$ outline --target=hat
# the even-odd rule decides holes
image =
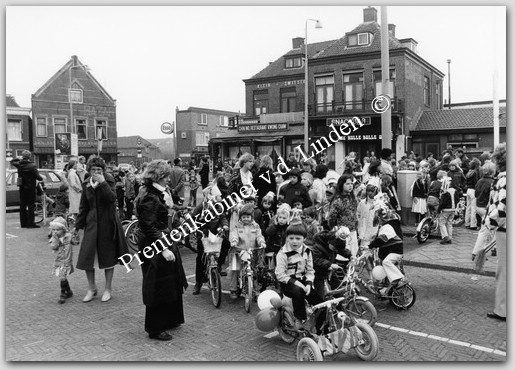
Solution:
[[[248,215],[253,216],[254,214],[254,206],[250,204],[244,204],[239,211],[238,216],[240,218],[244,215]]]
[[[67,225],[66,221],[63,217],[59,216],[55,218],[54,219],[54,220],[50,222],[49,226],[52,228],[61,229],[67,230]]]

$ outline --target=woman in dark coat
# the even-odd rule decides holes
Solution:
[[[169,235],[164,240],[163,233],[170,234],[168,218],[169,212],[173,206],[172,198],[166,183],[171,170],[170,166],[163,160],[155,160],[149,163],[143,175],[144,189],[141,193],[136,205],[140,228],[138,245],[141,252],[143,280],[143,302],[146,306],[145,321],[145,330],[151,339],[164,340],[172,340],[172,335],[167,331],[184,323],[184,316],[182,294],[187,287],[187,283],[177,242],[168,243],[171,239]],[[145,248],[152,245],[153,242],[162,252],[155,253],[154,246],[152,254],[144,252]]]
[[[209,186],[209,163],[207,158],[202,158],[200,165],[199,176],[200,176],[202,189],[204,189]]]
[[[254,186],[257,190],[257,205],[261,205],[262,199],[268,192],[276,193],[277,186],[274,173],[273,164],[272,158],[268,155],[264,155],[261,159],[260,163],[260,167],[257,173],[253,177],[253,182]]]
[[[79,211],[75,225],[75,230],[84,229],[84,234],[80,249],[76,268],[86,271],[89,289],[82,302],[90,302],[97,294],[97,288],[95,282],[95,267],[105,270],[105,290],[101,298],[102,302],[110,301],[111,297],[111,285],[115,265],[120,262],[119,257],[128,252],[127,246],[120,220],[116,211],[116,201],[115,182],[113,177],[105,172],[106,168],[104,160],[99,157],[94,157],[87,161],[86,170],[91,175],[82,182],[82,193],[80,202]]]

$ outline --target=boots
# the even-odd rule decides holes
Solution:
[[[58,303],[63,304],[67,298],[69,298],[73,296],[73,292],[72,292],[68,282],[67,280],[62,280],[61,283],[61,292],[60,297],[58,301]]]

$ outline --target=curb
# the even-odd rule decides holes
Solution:
[[[433,269],[449,271],[465,273],[478,275],[485,276],[490,276],[495,277],[495,271],[484,271],[480,273],[476,272],[472,268],[468,268],[457,266],[452,266],[433,264],[424,262],[420,262],[404,259],[403,262],[406,265],[418,267],[429,268]]]

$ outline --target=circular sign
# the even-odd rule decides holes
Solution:
[[[172,134],[174,130],[174,128],[172,124],[168,122],[163,122],[161,126],[161,131],[165,134]]]
[[[137,145],[141,145],[142,143],[142,141],[140,137],[138,137],[137,140]]]
[[[379,95],[374,98],[371,104],[372,106],[372,110],[377,113],[382,113],[387,111],[391,106],[391,98],[387,95]]]

